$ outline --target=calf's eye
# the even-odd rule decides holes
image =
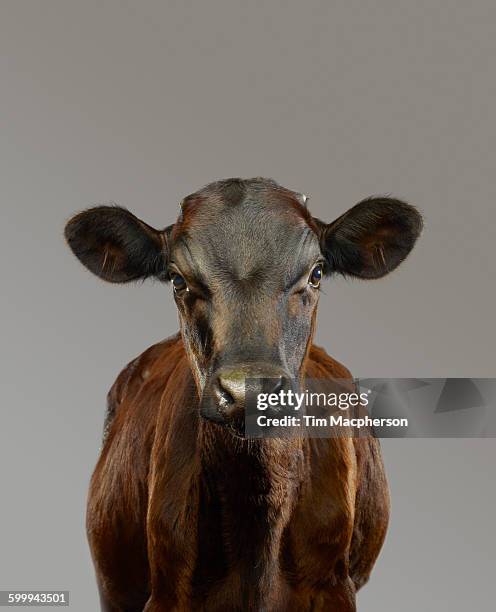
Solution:
[[[321,264],[317,264],[312,270],[312,271],[309,278],[309,285],[315,288],[319,288],[320,284],[323,274],[323,269]]]
[[[187,284],[184,278],[184,277],[177,273],[172,273],[171,276],[171,281],[175,292],[178,293],[182,292],[186,290],[187,290]]]

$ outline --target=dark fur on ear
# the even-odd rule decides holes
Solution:
[[[82,212],[74,216],[65,226],[65,237],[69,246],[78,259],[92,272],[108,282],[122,283],[153,276],[167,281],[167,239],[171,228],[159,231],[146,224],[124,208],[113,206],[99,206]]]
[[[421,215],[414,207],[399,200],[385,197],[375,197],[364,200],[353,207],[331,224],[324,226],[321,239],[322,249],[327,261],[329,275],[334,272],[366,279],[380,278],[395,269],[409,254],[422,230],[423,224]]]

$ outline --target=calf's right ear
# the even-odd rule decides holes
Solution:
[[[70,248],[83,265],[96,275],[109,282],[123,283],[152,276],[167,281],[167,262],[168,238],[172,226],[160,231],[151,227],[123,208],[115,206],[100,206],[81,212],[70,219],[65,228],[65,237]]]

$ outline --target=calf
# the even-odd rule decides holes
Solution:
[[[323,277],[341,274],[367,279],[380,278],[392,270],[409,254],[421,230],[421,217],[412,206],[389,198],[372,198],[359,203],[329,225],[310,215],[304,196],[284,188],[269,179],[232,179],[216,182],[185,198],[176,224],[157,231],[122,208],[102,206],[77,214],[65,227],[69,246],[85,266],[105,281],[124,282],[151,277],[171,282],[180,320],[181,333],[148,349],[121,372],[109,394],[103,449],[91,481],[86,524],[104,611],[112,612],[261,611],[279,612],[308,611],[356,611],[355,593],[367,580],[385,538],[389,509],[388,491],[378,441],[370,434],[362,437],[244,439],[242,430],[246,378],[270,379],[276,391],[290,380],[304,383],[306,378],[352,379],[347,369],[312,344],[320,284]]]

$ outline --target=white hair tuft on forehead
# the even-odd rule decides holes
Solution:
[[[300,193],[298,194],[298,198],[301,204],[305,206],[307,206],[307,201],[308,203],[309,198],[306,194]]]

